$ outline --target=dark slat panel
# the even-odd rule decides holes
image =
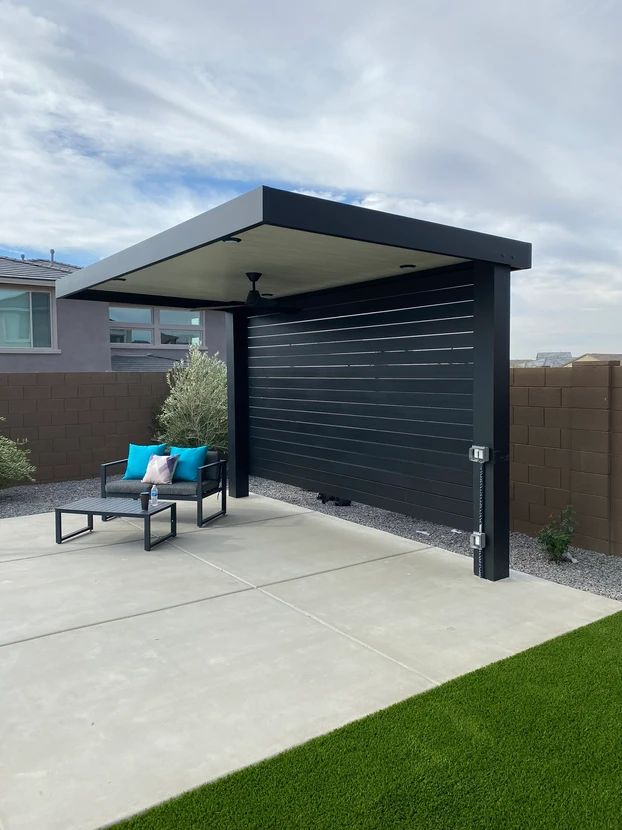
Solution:
[[[409,500],[419,505],[438,510],[447,509],[453,514],[472,516],[472,499],[449,498],[435,493],[428,492],[394,482],[378,482],[359,475],[355,470],[354,474],[340,473],[330,470],[328,466],[323,471],[315,470],[300,464],[290,464],[275,460],[261,460],[257,459],[257,466],[287,472],[291,470],[304,470],[307,474],[320,476],[339,485],[356,488],[359,492],[373,494],[384,488],[391,491],[391,495],[403,500]],[[333,495],[332,490],[328,493]]]
[[[442,290],[433,290],[421,293],[396,297],[384,297],[369,303],[365,308],[358,304],[351,304],[323,309],[321,314],[313,309],[308,310],[304,307],[294,314],[272,315],[272,320],[267,319],[265,315],[248,318],[252,329],[257,329],[275,328],[305,325],[314,321],[321,321],[331,318],[352,318],[365,320],[368,316],[384,316],[385,312],[390,312],[396,309],[407,309],[414,313],[416,309],[428,307],[447,306],[460,302],[473,300],[474,292],[473,286],[468,285]]]
[[[382,338],[366,339],[363,334],[360,340],[330,340],[323,342],[290,345],[286,344],[261,346],[252,346],[249,350],[249,356],[253,358],[264,358],[279,357],[283,355],[294,356],[301,356],[325,354],[352,354],[382,352],[393,352],[407,350],[429,350],[441,348],[451,348],[468,347],[473,348],[473,335],[471,331],[456,333],[448,333],[440,335],[416,335],[408,337]]]
[[[369,438],[372,434],[384,436],[382,440],[388,440],[389,436],[393,436],[393,440],[388,443],[402,443],[408,446],[435,450],[439,452],[449,453],[453,452],[466,455],[470,442],[471,429],[461,428],[470,437],[451,436],[418,432],[413,429],[411,431],[382,428],[376,423],[374,428],[355,425],[348,423],[336,423],[336,416],[325,416],[333,419],[332,423],[316,420],[312,422],[296,421],[251,415],[251,435],[254,428],[263,426],[288,432],[289,430],[313,434],[325,434],[329,432],[347,437],[358,438],[365,432]]]
[[[336,390],[345,392],[356,391],[371,391],[378,394],[391,393],[401,394],[406,393],[438,395],[454,394],[472,396],[472,379],[453,379],[449,380],[437,378],[417,379],[410,378],[384,379],[376,379],[372,385],[366,379],[351,379],[328,377],[313,378],[261,377],[256,374],[250,378],[250,390],[277,389],[298,389],[302,388],[311,392],[317,391],[318,395],[330,390]]]
[[[344,286],[340,288],[300,295],[296,295],[296,303],[300,304],[302,313],[312,312],[318,316],[329,316],[335,313],[342,313],[342,309],[346,308],[355,312],[366,308],[407,306],[410,302],[410,298],[424,292],[437,291],[444,289],[457,289],[467,286],[474,290],[472,273],[459,273],[455,270],[442,274],[435,270],[434,275],[424,273],[412,275],[405,279],[403,274],[383,279],[381,286],[368,283]],[[282,321],[287,316],[282,314],[260,315],[264,321]]]
[[[456,500],[471,503],[472,483],[470,477],[461,484],[416,476],[407,465],[400,466],[396,464],[393,470],[386,470],[376,466],[369,466],[369,459],[364,456],[358,456],[358,465],[335,458],[331,453],[320,457],[314,456],[307,456],[293,452],[288,453],[277,451],[273,449],[267,450],[255,445],[251,453],[251,465],[268,465],[272,463],[305,468],[318,474],[329,473],[367,481],[390,487],[394,486],[444,497],[450,500]]]
[[[364,404],[360,403],[355,406],[350,402],[318,401],[301,401],[271,397],[264,397],[260,398],[250,397],[250,403],[255,415],[261,415],[263,410],[274,412],[290,412],[292,420],[305,413],[311,414],[317,412],[332,413],[351,417],[356,411],[360,416],[406,420],[412,422],[433,422],[472,425],[472,414],[471,409],[439,408],[408,406],[398,406],[386,403]]]
[[[329,340],[345,341],[350,340],[356,341],[367,338],[372,339],[396,338],[437,334],[468,332],[473,333],[473,318],[471,305],[469,305],[469,313],[453,316],[424,320],[405,320],[398,324],[360,327],[344,326],[317,331],[282,334],[278,336],[261,336],[250,333],[249,340],[249,345],[252,349],[258,346],[299,345],[310,343],[323,343]]]
[[[412,379],[423,378],[456,379],[473,377],[473,368],[471,364],[436,364],[438,365],[396,366],[361,366],[337,368],[333,367],[262,368],[256,367],[249,369],[249,377],[277,377],[320,378],[329,376],[333,378],[367,378],[371,379],[382,378],[408,378]]]
[[[329,457],[335,460],[359,466],[367,466],[372,465],[385,470],[395,469],[423,479],[431,479],[448,484],[457,484],[461,486],[470,486],[472,482],[472,469],[465,464],[462,469],[440,466],[436,463],[425,463],[430,455],[438,461],[438,454],[429,454],[419,450],[374,443],[336,440],[311,436],[291,435],[287,438],[296,440],[280,440],[263,436],[264,430],[258,430],[261,434],[257,434],[253,442],[253,448],[264,453],[280,453],[293,454],[305,458],[305,465],[308,458],[315,458],[321,466],[322,459]]]
[[[454,514],[444,509],[437,509],[421,506],[411,491],[398,491],[391,488],[374,492],[367,492],[356,488],[357,481],[352,481],[323,478],[313,476],[303,469],[278,470],[273,467],[258,466],[253,469],[252,474],[258,476],[299,486],[315,492],[327,492],[338,497],[347,498],[384,509],[413,516],[422,520],[447,525],[466,531],[472,526],[472,517],[461,514]],[[404,496],[400,499],[396,496]]]
[[[253,422],[262,421],[272,423],[279,421],[287,424],[308,423],[321,424],[338,428],[344,427],[397,432],[404,434],[468,441],[472,435],[472,424],[434,422],[410,419],[395,419],[370,415],[329,413],[315,408],[304,413],[278,409],[260,409],[254,406],[250,411],[250,416]]]
[[[351,404],[397,406],[465,410],[470,414],[472,410],[472,396],[467,394],[443,394],[399,392],[381,392],[374,390],[309,389],[303,388],[285,388],[278,386],[261,387],[251,384],[250,395],[257,405],[264,401],[269,404],[273,400],[289,400],[299,402],[309,401],[345,403],[350,405],[350,412],[355,409]]]
[[[415,309],[400,309],[373,314],[368,314],[357,316],[335,317],[309,321],[296,321],[270,326],[249,325],[249,343],[253,345],[256,337],[288,337],[294,334],[305,332],[316,332],[333,331],[345,329],[385,326],[389,324],[411,324],[421,321],[444,319],[473,315],[473,300],[435,306],[427,306]]]
[[[437,274],[413,281],[412,275],[315,295],[301,298],[301,311],[294,315],[263,315],[249,319],[249,366],[251,469],[254,473],[444,523],[467,528],[472,518],[472,467],[466,454],[472,441],[473,313],[474,288],[470,268],[444,269],[441,284],[433,282]]]
[[[388,351],[384,352],[360,353],[346,355],[340,354],[304,355],[300,356],[290,353],[285,353],[276,357],[256,357],[252,353],[249,357],[249,368],[279,367],[286,366],[298,367],[319,366],[377,366],[435,364],[462,364],[472,362],[473,358],[473,348],[445,348],[433,350]]]
[[[319,451],[341,449],[345,451],[366,452],[375,456],[380,452],[386,456],[393,456],[398,450],[401,457],[439,468],[438,476],[443,476],[445,470],[459,471],[461,475],[472,474],[472,464],[468,461],[467,448],[459,447],[448,450],[446,445],[439,443],[440,449],[428,446],[422,447],[419,438],[399,434],[368,431],[336,430],[319,426],[313,431],[306,425],[302,425],[296,429],[287,430],[255,425],[253,432],[253,439],[272,440],[282,443],[294,442],[301,446],[318,447]]]
[[[255,427],[253,440],[272,441],[289,446],[297,444],[302,447],[308,447],[316,450],[318,455],[328,452],[351,451],[357,453],[363,450],[372,457],[395,458],[397,452],[400,458],[409,459],[415,464],[424,464],[428,467],[436,469],[436,477],[443,481],[454,481],[453,475],[459,476],[458,481],[462,481],[464,476],[471,475],[473,465],[469,462],[466,452],[452,453],[445,449],[437,450],[411,445],[419,443],[418,439],[407,436],[408,446],[404,442],[404,437],[393,433],[360,433],[371,440],[363,440],[359,437],[353,438],[343,434],[343,430],[329,432],[328,434],[312,433],[296,430],[286,431],[258,426]]]

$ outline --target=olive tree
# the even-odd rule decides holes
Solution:
[[[227,447],[227,377],[225,363],[216,355],[211,357],[197,346],[191,346],[185,360],[173,366],[166,375],[170,391],[156,419],[158,439],[171,445],[182,446],[196,446],[206,444],[226,453]]]

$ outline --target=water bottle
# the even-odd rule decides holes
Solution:
[[[154,483],[150,491],[150,507],[155,507],[158,503],[158,492],[157,488]]]

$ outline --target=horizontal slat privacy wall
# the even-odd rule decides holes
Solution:
[[[250,472],[256,475],[465,529],[472,527],[472,466],[467,458],[472,439],[473,332],[473,285],[471,267],[461,267],[418,276],[414,274],[291,299],[301,307],[297,314],[267,315],[248,318],[250,446]]]

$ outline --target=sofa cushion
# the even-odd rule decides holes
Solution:
[[[214,463],[220,461],[220,453],[216,450],[209,450],[206,455],[206,459],[202,464],[207,465],[214,464],[204,471],[204,480],[212,480],[216,482],[220,479],[220,466]]]
[[[117,479],[106,482],[106,495],[111,496],[137,496],[141,493],[149,489],[140,479]],[[196,482],[178,482],[167,485],[157,485],[158,492],[158,496],[163,499],[190,496],[196,496]],[[203,487],[203,496],[216,491],[218,482],[212,481],[205,481]]]

